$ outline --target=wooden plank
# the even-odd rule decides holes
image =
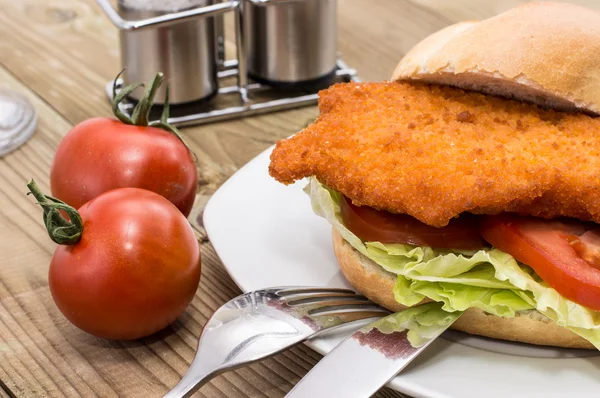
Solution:
[[[0,378],[0,398],[15,398],[15,396],[2,381]]]

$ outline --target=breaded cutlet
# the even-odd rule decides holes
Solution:
[[[565,216],[600,223],[600,119],[581,114],[545,110],[533,105],[449,87],[406,82],[400,83],[385,82],[381,83],[349,83],[337,84],[319,93],[320,116],[314,123],[293,137],[278,142],[271,156],[270,174],[280,182],[287,184],[312,175],[326,185],[350,198],[354,203],[392,212],[408,214],[431,226],[442,227],[461,213],[490,214],[509,212],[546,218]]]

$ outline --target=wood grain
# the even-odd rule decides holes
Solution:
[[[197,294],[189,308],[172,326],[152,337],[134,342],[111,342],[94,338],[80,331],[66,321],[53,304],[47,286],[47,266],[55,245],[48,239],[42,226],[40,209],[26,196],[25,181],[34,176],[43,190],[48,191],[48,174],[54,151],[62,136],[75,124],[89,117],[110,115],[110,108],[104,96],[104,85],[120,69],[117,31],[102,14],[93,0],[0,0],[0,85],[26,94],[39,113],[39,123],[35,136],[20,149],[0,159],[0,307],[0,397],[159,397],[175,384],[190,364],[202,326],[214,310],[240,292],[224,269],[199,223],[204,205],[214,190],[240,167],[277,140],[294,133],[312,121],[318,113],[314,107],[185,129],[184,134],[200,161],[199,191],[192,219],[197,229],[203,252],[203,275]],[[490,2],[486,0],[380,0],[368,2],[357,0],[339,0],[339,48],[348,64],[358,69],[363,80],[386,80],[397,61],[410,47],[433,31],[460,20],[486,18],[519,3],[513,0]],[[219,376],[201,389],[197,397],[282,397],[321,357],[305,346],[298,346],[257,364]],[[400,397],[399,393],[384,389],[376,397]],[[589,0],[577,2],[600,8],[599,4]]]

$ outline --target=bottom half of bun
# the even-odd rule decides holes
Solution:
[[[467,333],[492,338],[532,344],[572,348],[596,349],[589,341],[558,325],[535,310],[519,312],[514,318],[506,318],[485,313],[477,308],[470,308],[453,324],[451,328]],[[392,311],[397,312],[406,308],[395,300],[393,290],[395,279],[395,275],[388,272],[356,250],[334,230],[333,235],[333,242],[334,250],[342,271],[347,279],[354,288],[374,302]]]

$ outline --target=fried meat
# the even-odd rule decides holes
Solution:
[[[408,214],[432,226],[441,227],[463,212],[478,214],[493,214],[509,212],[546,218],[565,216],[600,223],[600,120],[586,115],[545,110],[533,105],[442,86],[434,86],[418,83],[349,83],[335,85],[321,92],[319,103],[320,115],[316,122],[291,138],[278,142],[271,158],[269,173],[280,182],[288,184],[308,176],[315,176],[319,181],[351,198],[354,203],[392,212]]]

